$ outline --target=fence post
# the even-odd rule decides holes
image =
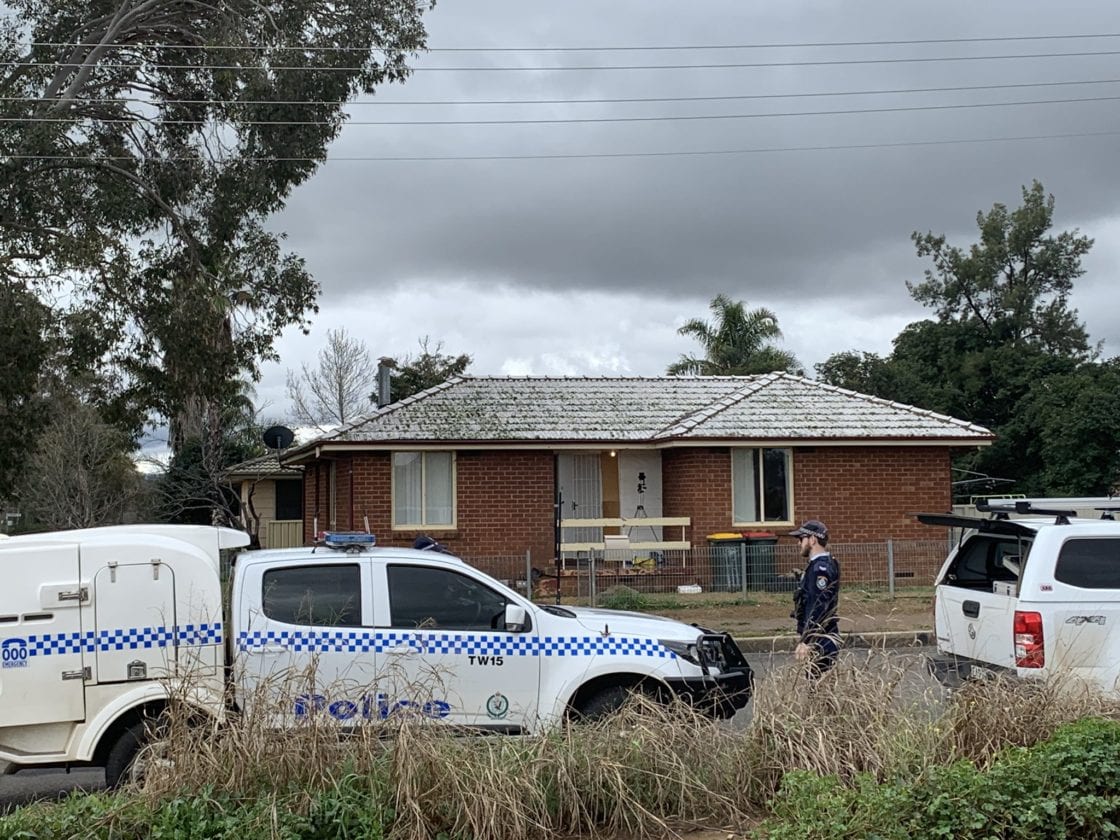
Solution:
[[[887,565],[888,583],[889,599],[892,600],[895,598],[895,584],[894,561],[894,552],[893,539],[887,539]]]
[[[589,554],[589,603],[592,608],[597,607],[597,592],[596,569],[596,549],[590,549]]]
[[[532,565],[531,560],[531,550],[527,548],[525,554],[525,578],[526,596],[528,600],[532,601],[533,595]],[[558,584],[559,586],[559,577]]]
[[[742,544],[739,551],[741,571],[741,589],[744,599],[748,594],[748,570],[750,566],[749,555],[753,547],[748,544]]]

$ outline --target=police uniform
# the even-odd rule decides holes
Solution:
[[[831,555],[827,553],[816,556],[811,560],[802,577],[798,592],[795,596],[797,627],[801,641],[815,649],[814,665],[822,672],[834,665],[838,651],[838,626],[839,566]]]
[[[822,553],[810,559],[794,595],[794,616],[797,622],[797,631],[801,642],[814,649],[811,666],[817,674],[822,673],[834,665],[838,654],[838,603],[840,587],[840,571],[837,561],[828,553]],[[827,536],[827,529],[820,523],[820,533],[811,527],[819,524],[812,521],[791,534],[802,535]]]

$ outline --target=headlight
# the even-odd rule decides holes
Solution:
[[[700,666],[699,655],[697,649],[697,645],[693,642],[660,639],[659,643],[680,658],[695,665]]]

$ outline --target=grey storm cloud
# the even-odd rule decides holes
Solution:
[[[904,280],[919,278],[923,267],[908,240],[912,230],[945,232],[962,245],[974,240],[974,214],[997,201],[1017,205],[1020,187],[1037,178],[1057,197],[1058,227],[1116,214],[1120,201],[1113,174],[1117,136],[704,156],[480,161],[374,162],[347,157],[448,156],[690,151],[860,145],[1120,131],[1120,110],[1113,101],[1030,106],[675,122],[467,126],[348,126],[319,174],[296,193],[276,222],[322,281],[324,303],[348,294],[451,281],[558,291],[605,290],[653,295],[709,297],[719,291],[776,301],[898,294]],[[378,91],[376,101],[742,95],[1120,79],[1118,56],[670,71],[434,72],[433,67],[727,63],[1109,51],[1120,39],[1094,39],[688,52],[471,53],[433,52],[416,61],[417,73],[404,85]],[[920,4],[889,2],[738,3],[573,2],[562,5],[477,1],[439,4],[429,16],[429,47],[793,43],[1109,33],[1115,10],[1109,1],[1064,4],[1021,2]],[[1107,96],[1119,92],[1115,84],[959,92],[704,102],[526,106],[353,106],[353,120],[474,119],[764,113]]]

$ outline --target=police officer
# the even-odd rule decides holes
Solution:
[[[827,550],[828,528],[819,520],[809,520],[788,535],[798,538],[801,556],[807,559],[807,564],[794,597],[797,628],[800,640],[795,650],[796,660],[807,663],[811,677],[819,676],[835,664],[839,642],[837,614],[840,584],[839,565]]]

